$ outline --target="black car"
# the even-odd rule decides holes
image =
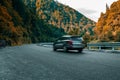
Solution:
[[[77,51],[81,53],[85,46],[83,38],[79,36],[76,36],[66,35],[64,36],[63,36],[56,40],[53,44],[53,50],[56,51],[58,49],[62,49],[66,52],[69,50],[79,50]]]

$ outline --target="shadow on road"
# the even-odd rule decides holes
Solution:
[[[81,53],[75,50],[70,50],[66,52],[65,52],[62,50],[58,50],[54,52],[65,54],[72,54],[77,55],[84,54],[86,53],[82,52]]]

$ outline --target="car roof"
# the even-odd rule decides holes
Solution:
[[[73,35],[65,35],[63,36],[61,37],[79,37],[81,36]]]
[[[63,35],[65,36],[61,36],[64,37],[71,37],[71,35]]]

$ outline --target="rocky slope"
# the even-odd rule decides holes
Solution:
[[[96,36],[95,36],[98,41],[120,41],[120,0],[119,0],[115,2],[110,6],[110,9],[107,5],[106,8],[106,13],[101,13],[101,16],[98,21],[95,28],[94,29]]]

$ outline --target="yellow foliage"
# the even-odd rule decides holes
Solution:
[[[113,39],[113,36],[119,36],[116,34],[120,31],[118,31],[120,27],[120,0],[115,2],[111,5],[111,6],[109,10],[106,10],[106,13],[101,13],[101,16],[98,21],[95,28],[94,29],[94,30],[96,34],[95,34],[98,40],[99,39],[104,40],[104,38],[107,42],[108,41]],[[115,37],[114,40],[116,40]]]
[[[4,18],[4,19],[9,20],[13,19],[12,18],[9,14],[6,8],[0,5],[0,17],[5,17]],[[0,19],[1,19],[2,18],[0,18]]]

